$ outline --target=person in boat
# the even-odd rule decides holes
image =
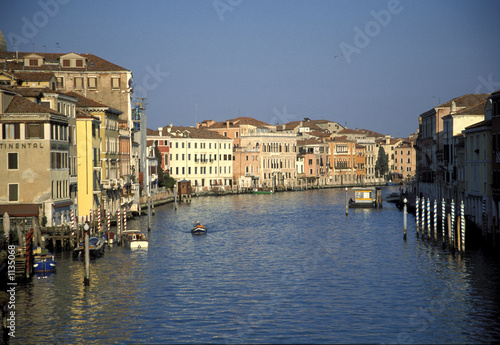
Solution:
[[[200,226],[200,222],[198,221],[196,221],[194,226],[196,226],[194,227]]]

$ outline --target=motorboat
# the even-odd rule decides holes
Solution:
[[[273,190],[264,190],[261,188],[257,189],[253,189],[252,192],[254,194],[273,194]]]
[[[123,235],[122,239],[124,244],[131,249],[147,249],[148,247],[148,240],[146,236],[139,230],[125,230],[127,231],[123,231]]]
[[[101,238],[95,237],[91,237],[89,240],[89,256],[92,258],[96,258],[100,257],[104,254],[105,246],[105,240]],[[84,257],[85,253],[85,247],[84,242],[80,242],[78,246],[74,249],[73,253],[73,257],[76,258],[80,257]]]
[[[200,235],[202,234],[206,234],[207,230],[205,226],[202,225],[198,222],[197,221],[191,231],[192,234]]]
[[[51,253],[46,249],[39,247],[35,247],[33,253],[34,262],[33,266],[34,272],[39,273],[48,273],[56,271],[56,261],[52,253]]]

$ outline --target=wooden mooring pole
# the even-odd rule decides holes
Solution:
[[[87,231],[85,234],[85,261],[84,266],[85,264],[85,270],[84,285],[86,286],[90,285],[90,261],[89,242],[89,235]]]
[[[403,238],[406,242],[407,236],[407,200],[405,197],[403,201],[404,203],[404,213],[403,211],[404,217],[404,234]]]
[[[84,231],[84,285],[87,286],[90,284],[90,258],[89,239],[89,235],[90,227],[88,223],[89,222],[86,222],[83,227]]]
[[[348,189],[346,186],[345,191],[345,213],[347,217],[348,215],[348,208],[347,193]]]
[[[446,245],[446,237],[445,233],[446,229],[446,205],[444,197],[442,200],[442,208],[441,212],[442,220],[442,248],[444,249]]]
[[[415,212],[416,230],[417,236],[418,238],[419,228],[419,198],[420,197],[416,196],[416,205]]]

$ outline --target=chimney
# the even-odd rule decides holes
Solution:
[[[163,133],[163,128],[162,127],[158,127],[159,136],[161,137]]]
[[[390,135],[386,135],[385,138],[385,144],[388,145],[390,144]]]
[[[196,129],[200,129],[201,125],[201,124],[197,122],[196,125]]]
[[[456,105],[455,101],[452,101],[451,108],[451,112],[456,112]]]

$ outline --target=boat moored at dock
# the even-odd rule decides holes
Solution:
[[[101,257],[104,253],[105,247],[105,242],[103,238],[93,237],[92,236],[89,240],[89,256],[92,258],[97,258]],[[73,257],[75,258],[79,258],[79,257],[83,258],[85,254],[85,247],[83,242],[82,242],[74,249],[73,253]]]
[[[56,261],[52,253],[51,253],[46,249],[40,247],[36,247],[33,252],[33,256],[34,260],[33,268],[35,273],[46,273],[55,272],[56,268]]]
[[[376,196],[376,190],[373,188],[364,188],[358,187],[353,189],[355,193],[355,198],[353,201],[352,197],[349,201],[349,208],[373,208],[377,207],[378,202]],[[380,189],[377,190],[380,191]]]
[[[259,189],[253,189],[252,192],[254,194],[273,194],[273,190],[269,189],[271,190],[265,190],[261,188],[257,188]]]

